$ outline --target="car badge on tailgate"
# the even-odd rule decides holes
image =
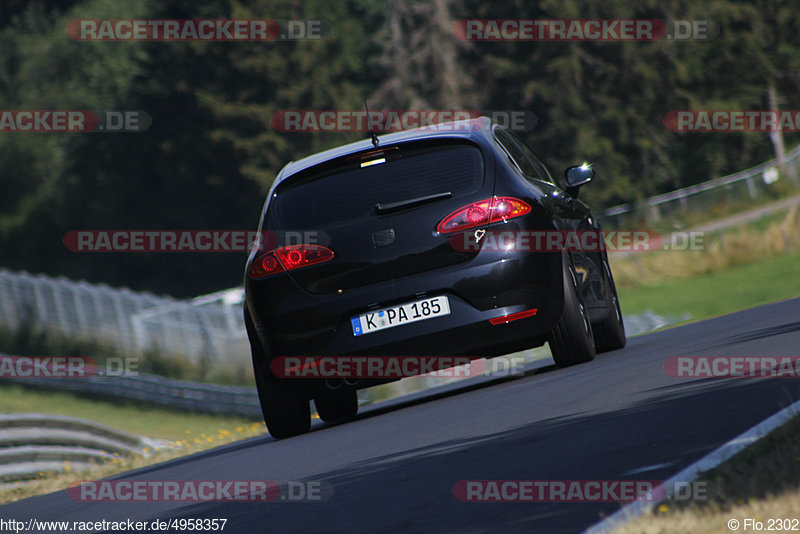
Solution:
[[[377,231],[372,234],[373,243],[376,248],[388,246],[392,244],[395,240],[396,236],[394,228],[390,228]]]

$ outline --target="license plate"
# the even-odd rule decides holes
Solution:
[[[354,335],[358,336],[401,325],[442,316],[449,315],[450,311],[448,298],[444,296],[427,298],[397,306],[374,311],[351,319]]]

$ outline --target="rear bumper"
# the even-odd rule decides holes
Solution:
[[[334,295],[312,295],[297,289],[275,292],[273,284],[262,284],[257,281],[246,281],[246,311],[259,333],[269,359],[276,356],[335,356],[339,355],[380,356],[414,355],[419,356],[466,356],[489,357],[541,344],[560,318],[563,302],[561,255],[557,253],[531,253],[503,254],[481,252],[466,263]],[[448,297],[451,310],[449,315],[399,326],[359,336],[353,334],[350,318],[369,311],[371,305],[382,308],[440,294]],[[537,308],[536,315],[508,323],[492,325],[490,319],[527,310]]]

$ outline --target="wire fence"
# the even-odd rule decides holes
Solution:
[[[605,227],[610,229],[639,227],[672,219],[679,221],[689,214],[701,214],[709,218],[724,215],[724,211],[746,206],[762,199],[770,199],[797,189],[800,185],[800,144],[790,152],[786,154],[784,162],[780,165],[777,160],[771,160],[746,170],[667,193],[651,197],[641,202],[621,205],[606,209],[599,217]]]
[[[149,350],[182,355],[194,363],[249,358],[249,350],[242,315],[243,289],[237,288],[182,301],[145,292],[136,292],[123,288],[113,288],[103,284],[94,284],[0,269],[0,325],[11,331],[16,331],[22,328],[39,328],[47,332],[100,343],[114,348],[124,355],[142,354]]]

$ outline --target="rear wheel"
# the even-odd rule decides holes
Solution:
[[[609,306],[607,317],[602,321],[593,325],[593,331],[595,342],[596,353],[605,352],[622,348],[626,345],[626,338],[623,319],[613,278],[608,263],[604,260],[604,268],[606,277],[605,288],[605,296]]]
[[[314,400],[320,420],[327,422],[337,422],[352,419],[357,413],[358,409],[357,390],[346,390],[338,392],[327,392],[318,396]]]
[[[284,439],[305,433],[310,430],[310,412],[309,399],[297,392],[276,383],[266,383],[264,379],[257,376],[256,380],[262,411],[267,428],[271,435],[277,439]]]
[[[577,278],[568,258],[565,257],[563,270],[564,300],[562,315],[559,321],[548,337],[548,342],[554,361],[558,367],[565,367],[590,361],[594,359],[595,353],[593,334],[587,311],[578,285]]]
[[[268,376],[269,371],[265,364],[266,356],[248,316],[245,313],[245,322],[250,340],[255,379],[262,411],[267,428],[271,435],[277,439],[283,439],[305,433],[310,430],[310,403],[307,397],[276,378],[272,379]]]

